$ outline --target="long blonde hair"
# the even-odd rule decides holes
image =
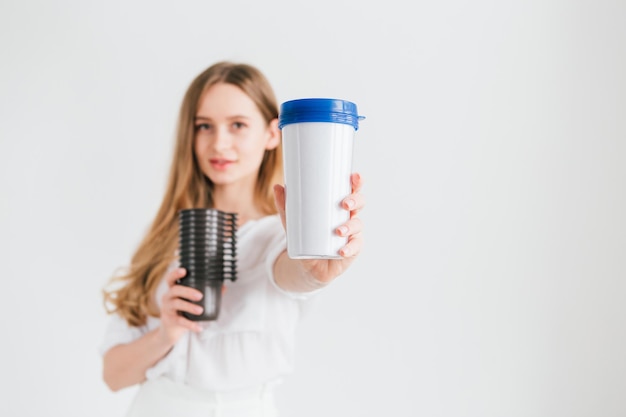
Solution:
[[[194,122],[201,96],[210,87],[218,83],[227,83],[237,86],[253,100],[268,124],[278,116],[278,107],[273,89],[264,75],[256,68],[248,64],[227,62],[218,62],[206,69],[193,80],[186,92],[180,109],[174,153],[165,194],[155,218],[132,258],[130,266],[121,274],[113,276],[103,291],[105,308],[108,313],[116,312],[132,326],[139,326],[145,324],[148,316],[158,317],[159,313],[154,298],[157,287],[168,267],[174,261],[178,240],[178,229],[177,214],[179,210],[189,208],[213,207],[212,195],[213,183],[202,173],[193,152],[195,131]],[[276,213],[272,188],[275,183],[282,181],[282,151],[280,143],[275,149],[266,150],[257,175],[254,200],[262,212],[269,215]]]

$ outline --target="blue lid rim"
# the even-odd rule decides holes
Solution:
[[[350,125],[357,131],[359,127],[359,121],[366,118],[358,114],[356,104],[346,100],[326,98],[305,98],[287,101],[281,104],[279,116],[279,128],[282,129],[285,125],[297,123],[314,122],[323,122],[338,123]]]

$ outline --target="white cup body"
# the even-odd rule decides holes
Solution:
[[[354,127],[348,124],[329,122],[302,122],[285,125],[282,129],[284,176],[286,199],[286,227],[288,256],[295,259],[316,258],[341,258],[338,252],[347,242],[347,238],[337,235],[336,229],[349,220],[349,211],[341,207],[341,201],[351,193],[350,176],[352,172],[353,148],[355,133]]]

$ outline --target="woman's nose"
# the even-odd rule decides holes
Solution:
[[[231,136],[227,129],[223,127],[220,127],[216,129],[213,142],[213,147],[217,150],[226,149],[230,147],[232,141],[230,136]]]

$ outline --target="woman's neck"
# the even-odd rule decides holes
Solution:
[[[254,199],[254,190],[242,190],[235,187],[216,187],[213,192],[213,200],[214,208],[223,211],[231,213],[237,213],[238,227],[251,220],[257,220],[265,215],[258,207]]]

